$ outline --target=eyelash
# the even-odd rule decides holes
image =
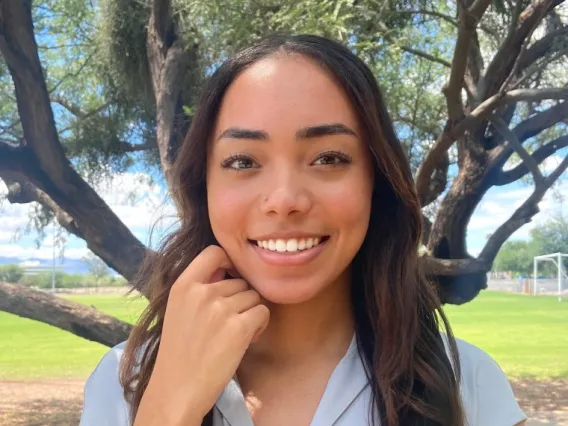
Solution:
[[[229,156],[221,162],[221,167],[228,170],[239,172],[259,167],[254,159],[248,155],[239,153]],[[351,163],[352,157],[348,154],[341,151],[330,150],[320,153],[312,162],[312,164],[323,158],[330,157],[339,160],[337,163],[327,164],[323,164],[324,167],[337,167],[342,165]],[[231,165],[237,161],[249,161],[256,164],[254,164],[250,167],[235,168]]]
[[[339,163],[328,164],[323,165],[329,167],[335,167],[339,166],[343,164],[348,164],[352,162],[352,157],[348,154],[341,151],[332,150],[328,150],[323,152],[319,154],[313,162],[314,162],[326,157],[333,157],[339,160]]]

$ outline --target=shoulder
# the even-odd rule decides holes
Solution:
[[[108,350],[102,358],[87,380],[84,387],[84,398],[83,409],[80,422],[80,426],[93,426],[97,425],[116,426],[127,426],[130,424],[128,403],[124,400],[123,389],[119,381],[119,367],[126,343],[125,341]]]
[[[527,418],[518,404],[508,379],[503,371],[488,353],[469,343],[460,339],[456,339],[461,371],[461,393],[462,401],[469,426],[513,426]]]

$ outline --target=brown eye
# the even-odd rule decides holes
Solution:
[[[223,168],[231,170],[237,170],[237,171],[255,168],[258,168],[258,164],[251,158],[247,156],[241,155],[233,155],[222,161],[221,165]]]
[[[328,151],[330,152],[325,152],[319,155],[313,163],[314,165],[323,166],[337,166],[343,164],[347,164],[351,162],[351,157],[347,154],[340,152],[332,151]]]

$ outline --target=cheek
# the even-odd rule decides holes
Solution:
[[[218,242],[223,246],[229,245],[232,237],[244,235],[246,228],[248,213],[250,210],[252,202],[251,192],[225,185],[218,185],[214,184],[208,186],[208,208],[211,225],[214,234]]]
[[[326,211],[335,218],[337,225],[343,228],[350,228],[357,234],[366,232],[370,216],[372,188],[370,180],[362,179],[358,177],[346,181],[329,189],[326,194],[322,194],[321,200],[326,204]]]

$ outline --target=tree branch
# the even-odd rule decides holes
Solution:
[[[514,132],[518,139],[523,142],[528,139],[536,135],[558,123],[564,121],[568,116],[568,101],[565,101],[536,114],[520,123],[514,128]]]
[[[119,141],[120,146],[124,151],[125,152],[138,152],[145,151],[156,148],[156,146],[155,141],[151,140],[153,141],[147,141],[141,144],[134,144],[122,141]]]
[[[443,276],[453,276],[483,272],[490,270],[490,264],[482,259],[456,259],[450,260],[424,256],[419,259],[420,266],[426,275]]]
[[[443,59],[422,51],[417,49],[402,45],[401,44],[400,49],[404,51],[423,58],[440,64],[446,67],[450,68],[451,64],[447,61]]]
[[[546,192],[562,174],[568,167],[568,154],[553,172],[542,181],[536,185],[534,191],[524,203],[514,212],[512,216],[493,233],[480,254],[479,259],[489,262],[493,262],[502,244],[517,230],[525,224],[531,221],[533,216],[539,212],[538,204],[542,199]]]
[[[548,158],[555,154],[558,151],[568,146],[568,135],[558,138],[538,148],[531,156],[536,164],[540,164]],[[495,183],[496,186],[502,186],[507,185],[523,177],[530,171],[525,162],[523,162],[510,170],[500,172]]]
[[[520,15],[516,26],[512,27],[513,32],[509,34],[498,50],[485,72],[484,77],[480,82],[480,95],[484,98],[490,97],[499,91],[505,81],[510,74],[519,56],[527,38],[546,15],[551,10],[565,0],[539,0],[530,4]]]
[[[461,98],[461,92],[464,82],[470,44],[475,33],[475,29],[486,10],[491,2],[491,0],[476,0],[469,9],[462,5],[458,1],[458,33],[452,62],[450,75],[448,84],[443,90],[447,103],[450,120],[455,122],[464,116]]]
[[[43,322],[74,334],[80,337],[111,347],[127,339],[132,326],[97,310],[84,305],[56,297],[45,292],[29,289],[21,286],[0,282],[0,310],[25,318]]]
[[[439,18],[447,22],[456,27],[458,27],[458,24],[454,18],[448,15],[438,12],[424,9],[420,9],[418,10],[400,11],[396,11],[402,14],[423,15],[427,16],[431,16]]]
[[[544,111],[540,112],[518,124],[512,131],[521,143],[530,138],[538,134],[548,128],[564,120],[568,114],[568,100],[554,106]],[[502,166],[514,151],[509,143],[503,143],[490,150],[490,156],[488,164],[488,168],[498,167]]]
[[[521,58],[519,66],[519,70],[525,70],[538,60],[546,55],[554,54],[562,45],[562,43],[556,43],[559,36],[568,34],[568,26],[567,26],[551,32],[536,42],[529,48],[525,51]]]
[[[490,120],[496,129],[501,133],[503,137],[511,146],[514,151],[516,151],[532,174],[536,184],[539,185],[543,182],[544,178],[535,159],[527,152],[513,131],[509,127],[502,118],[495,115],[490,115]]]
[[[30,183],[23,175],[6,173],[0,170],[0,176],[6,183],[8,190],[7,198],[10,203],[15,204],[25,204],[33,202],[37,202],[47,209],[51,211],[60,225],[70,233],[84,240],[84,236],[72,217],[58,205],[53,200],[49,195]]]

